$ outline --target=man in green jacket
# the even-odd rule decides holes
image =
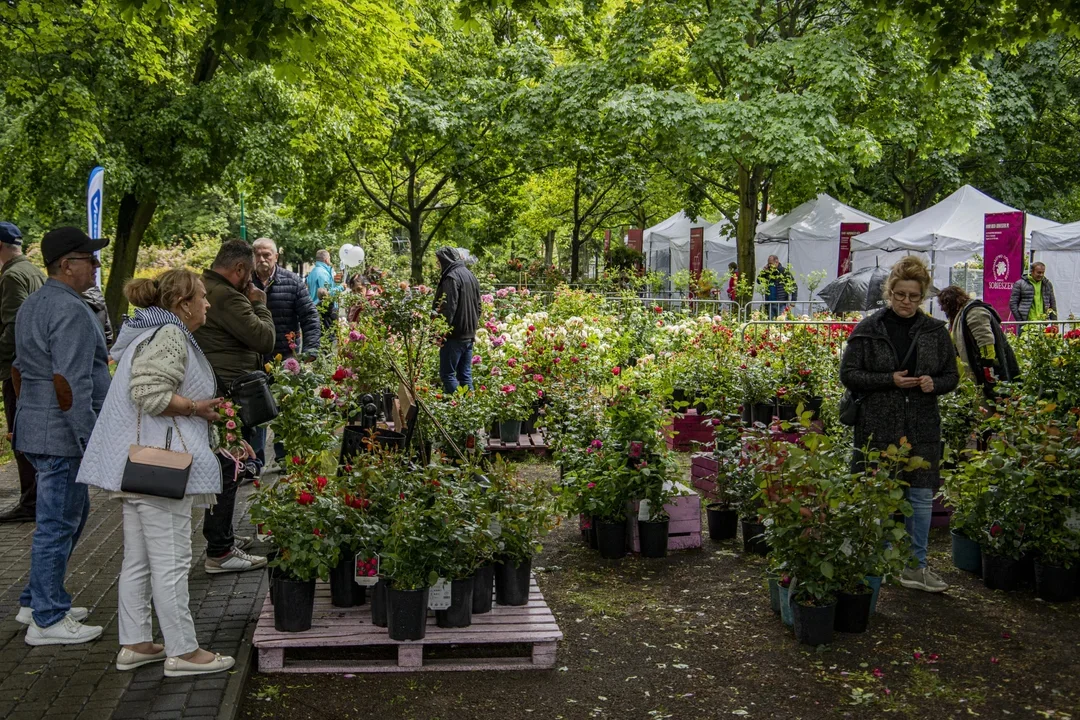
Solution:
[[[254,255],[252,246],[243,240],[235,239],[223,243],[210,270],[204,271],[203,278],[209,304],[205,324],[193,333],[195,338],[213,368],[218,383],[219,393],[227,395],[235,378],[263,368],[263,357],[273,351],[275,344],[275,328],[273,318],[267,306],[265,293],[253,285]],[[244,550],[251,544],[251,537],[234,537],[233,518],[238,480],[232,461],[222,460],[223,488],[215,507],[207,510],[204,518],[203,533],[207,543],[206,572],[213,574],[252,570],[266,566],[266,558],[247,554]],[[244,438],[250,443],[256,428],[243,427]],[[257,465],[248,471],[257,475]]]
[[[2,383],[3,401],[9,442],[12,436],[16,407],[16,392],[11,370],[15,357],[15,326],[16,314],[28,296],[43,286],[46,277],[22,252],[22,234],[16,226],[7,222],[0,222],[0,379]],[[36,512],[36,474],[33,466],[22,452],[15,451],[15,456],[20,482],[20,497],[17,504],[0,515],[0,523],[34,522]]]

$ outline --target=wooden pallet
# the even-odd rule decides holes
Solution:
[[[548,449],[546,442],[542,434],[538,431],[527,434],[521,434],[516,443],[504,443],[496,434],[490,437],[488,443],[488,449],[492,452],[508,452],[523,451],[541,453],[546,453]]]
[[[418,641],[394,641],[389,638],[386,629],[371,624],[370,604],[347,609],[331,606],[328,584],[318,582],[311,630],[299,633],[285,633],[274,630],[273,606],[264,602],[252,642],[258,650],[258,670],[263,673],[374,673],[397,672],[548,669],[555,666],[557,643],[563,636],[533,577],[528,605],[518,607],[493,605],[491,613],[473,616],[473,624],[468,628],[448,629],[437,628],[433,617],[428,618],[425,639]],[[382,655],[384,659],[298,659],[289,656],[300,649],[310,656],[317,651],[370,650]],[[528,648],[529,655],[503,656],[520,648]],[[425,649],[431,654],[446,655],[438,658],[425,657]]]
[[[668,542],[668,550],[682,550],[702,547],[701,516],[701,497],[682,483],[675,483],[676,495],[664,508],[669,517]],[[628,551],[640,553],[640,542],[637,521],[638,503],[632,502],[628,513],[626,538]]]

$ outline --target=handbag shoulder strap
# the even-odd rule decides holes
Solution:
[[[173,426],[176,430],[178,436],[185,453],[190,453],[175,417],[173,417],[172,422]],[[141,425],[142,409],[140,406],[137,413],[137,428],[136,445],[141,445]],[[167,450],[169,448],[161,448]]]

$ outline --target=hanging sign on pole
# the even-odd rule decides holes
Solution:
[[[868,232],[870,228],[869,223],[841,223],[840,228],[839,247],[837,277],[842,276],[851,271],[851,241],[853,237],[864,232]]]
[[[627,245],[630,249],[640,253],[643,247],[643,230],[640,228],[632,228],[628,230],[627,241]]]
[[[102,217],[104,172],[102,167],[96,166],[90,171],[87,187],[87,233],[91,239],[100,239],[102,235]],[[101,277],[100,266],[96,271],[96,283],[100,285]],[[93,254],[100,258],[100,250]]]
[[[984,247],[983,300],[994,307],[1002,318],[1016,320],[1019,318],[1010,318],[1009,302],[1012,289],[1015,282],[1020,279],[1023,267],[1023,255],[1026,213],[1022,212],[1005,212],[1001,213],[986,213],[984,217]]]
[[[690,245],[689,268],[691,275],[696,279],[700,278],[703,268],[704,250],[703,239],[704,227],[696,227],[690,229]]]

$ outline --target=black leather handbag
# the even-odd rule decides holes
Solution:
[[[174,419],[173,423],[185,452],[175,452],[170,450],[173,428],[168,429],[165,441],[165,448],[141,446],[141,410],[138,419],[136,444],[129,446],[129,454],[121,481],[122,492],[172,499],[181,499],[185,496],[191,470],[193,457],[188,451]]]
[[[253,428],[271,421],[279,415],[279,409],[269,387],[269,377],[265,372],[255,371],[236,378],[231,384],[229,394],[234,402],[239,406],[239,415],[244,426]]]

